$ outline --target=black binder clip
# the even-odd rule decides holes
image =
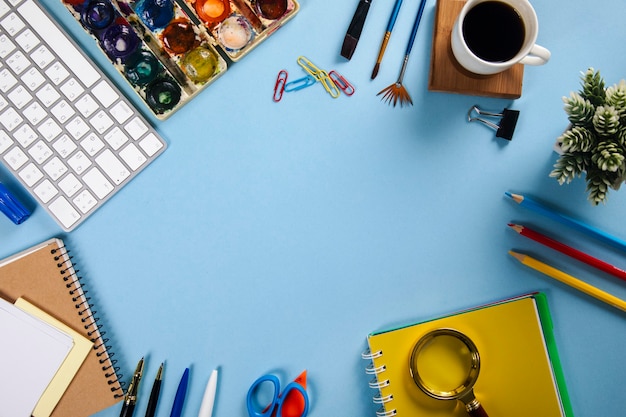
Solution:
[[[511,141],[519,116],[519,111],[515,110],[503,109],[503,113],[493,113],[482,110],[475,104],[468,112],[467,116],[469,122],[478,121],[496,130],[496,137],[500,137]],[[473,117],[473,112],[480,116],[497,117],[501,119],[499,125],[478,117]]]

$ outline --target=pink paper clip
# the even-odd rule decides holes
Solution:
[[[334,70],[331,70],[328,74],[331,79],[339,89],[341,89],[347,96],[351,96],[355,91],[354,87],[341,75]]]
[[[288,74],[286,70],[281,70],[278,74],[274,89],[274,93],[273,100],[275,102],[279,102],[282,98],[285,87],[287,80]]]

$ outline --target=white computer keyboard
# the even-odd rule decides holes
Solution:
[[[167,144],[122,94],[54,21],[37,0],[0,0],[0,161],[7,167],[67,232],[75,228],[165,150]]]

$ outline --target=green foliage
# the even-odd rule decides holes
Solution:
[[[582,89],[578,92],[571,92],[569,97],[563,97],[565,112],[571,124],[570,128],[556,139],[561,153],[550,175],[561,184],[567,184],[577,177],[585,176],[589,200],[595,205],[606,202],[609,189],[617,190],[626,179],[626,80],[605,89],[605,83],[599,72],[590,67],[581,77]]]

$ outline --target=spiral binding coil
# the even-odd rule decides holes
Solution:
[[[99,362],[109,385],[112,385],[111,390],[114,394],[115,398],[123,397],[125,382],[121,381],[123,375],[119,373],[120,368],[115,366],[118,360],[112,359],[114,354],[111,350],[111,346],[107,344],[109,340],[103,336],[107,333],[102,330],[102,324],[99,324],[100,319],[95,315],[98,311],[92,310],[93,304],[90,303],[91,298],[85,295],[89,292],[83,288],[82,277],[77,274],[81,271],[74,268],[73,257],[69,255],[70,250],[63,246],[58,249],[51,249],[51,255],[53,256],[69,294],[80,317],[87,335],[94,344],[92,348],[96,351],[96,356],[100,358]]]
[[[372,396],[373,403],[382,405],[380,409],[376,411],[377,417],[392,417],[397,415],[397,410],[393,408],[387,410],[385,406],[393,400],[393,394],[382,396],[379,392],[382,388],[390,386],[390,380],[381,378],[380,375],[386,371],[386,365],[375,366],[374,360],[383,356],[382,350],[374,352],[368,351],[363,352],[361,356],[365,360],[371,361],[371,363],[365,367],[365,373],[369,375],[374,375],[374,377],[368,384],[370,388],[375,389],[379,391],[378,395]]]

